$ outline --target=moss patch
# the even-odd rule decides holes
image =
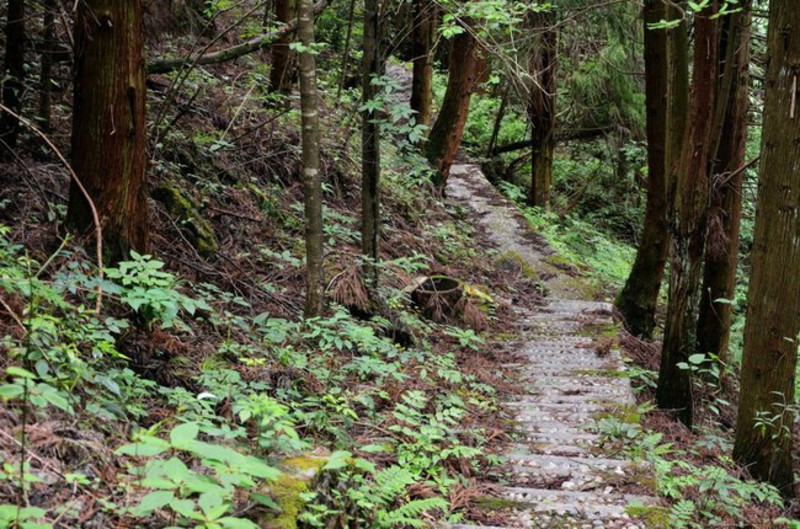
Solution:
[[[493,511],[505,509],[522,509],[528,507],[528,503],[503,498],[487,497],[479,497],[474,500],[475,503],[480,509],[488,511]]]
[[[165,183],[154,188],[151,193],[153,199],[163,204],[169,215],[175,219],[186,237],[202,257],[212,257],[218,250],[218,242],[213,228],[209,222],[200,215],[197,204],[189,197],[180,190],[178,186],[172,183]]]
[[[307,455],[301,455],[282,461],[280,465],[284,472],[270,487],[270,495],[281,510],[277,515],[261,521],[261,527],[268,529],[296,529],[299,516],[305,505],[303,493],[308,492],[315,477],[329,459],[323,457]]]
[[[665,529],[669,527],[669,509],[665,507],[655,506],[630,506],[626,508],[626,513],[632,517],[644,521],[647,528],[654,529]]]
[[[639,424],[641,418],[637,408],[634,406],[621,406],[610,411],[598,413],[595,417],[597,420],[610,419],[615,419],[621,423],[634,424]]]
[[[629,378],[630,374],[626,371],[616,370],[589,369],[585,369],[573,372],[577,375],[593,376],[597,377],[614,378]]]
[[[538,279],[539,276],[536,270],[519,253],[512,251],[507,251],[497,257],[496,261],[498,269],[513,271],[519,271],[525,278],[534,279]]]

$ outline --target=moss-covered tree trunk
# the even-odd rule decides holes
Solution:
[[[533,81],[530,90],[527,111],[531,127],[532,153],[531,185],[529,190],[528,203],[533,206],[549,209],[552,176],[553,156],[555,147],[556,87],[557,49],[558,36],[553,13],[549,12],[531,14],[532,30],[536,35],[533,51],[529,58],[528,69]]]
[[[314,12],[312,0],[298,0],[298,38],[303,47],[299,55],[302,125],[302,163],[305,210],[306,271],[307,287],[305,314],[310,317],[319,316],[324,308],[324,298],[322,190],[320,170],[320,137],[317,92],[316,65],[313,47],[315,41],[314,26]]]
[[[148,248],[148,199],[147,180],[145,67],[143,52],[142,0],[87,0],[78,3],[74,29],[75,47],[74,107],[72,134],[72,156],[73,168],[95,205],[102,225],[105,258],[112,262],[127,257],[131,249],[142,252]],[[92,211],[79,186],[72,182],[69,195],[68,222],[80,232],[90,231],[94,225]]]
[[[412,89],[410,103],[411,108],[416,112],[415,119],[418,124],[430,126],[432,115],[433,48],[436,33],[437,19],[437,9],[435,3],[430,0],[415,0],[414,6],[415,12],[413,23],[413,44],[412,48],[413,66]]]
[[[19,114],[21,109],[25,74],[24,60],[25,42],[25,0],[9,0],[8,4],[5,31],[5,50],[3,70],[2,97],[3,104],[14,113]],[[7,113],[3,113],[0,120],[0,151],[7,149],[11,150],[15,148],[20,129],[20,124],[17,118]]]
[[[681,101],[686,101],[688,64],[670,60],[670,55],[677,52],[677,45],[685,46],[686,27],[684,22],[673,30],[650,29],[648,25],[670,19],[674,13],[660,0],[646,0],[643,12],[644,26],[644,41],[646,125],[648,151],[648,186],[645,216],[636,257],[630,274],[616,301],[616,305],[624,318],[627,329],[636,336],[651,337],[655,326],[655,314],[669,248],[669,231],[667,222],[669,183],[673,158],[678,154],[672,150],[674,136],[682,138],[682,130],[675,126],[685,122],[685,118],[675,119],[675,115],[683,116],[686,112],[686,105],[680,106]],[[683,75],[676,75],[675,69],[683,70]],[[682,56],[688,60],[686,52]]]
[[[430,133],[425,152],[427,158],[434,168],[434,183],[440,191],[444,191],[449,173],[459,147],[468,115],[471,96],[485,68],[485,63],[477,41],[470,31],[466,30],[453,38],[449,66],[448,83],[442,106]]]
[[[751,17],[750,12],[751,4],[750,0],[740,3],[741,11],[722,18],[720,54],[720,69],[717,106],[713,134],[715,140],[712,144],[716,153],[712,158],[710,171],[712,176],[709,217],[704,274],[697,330],[698,352],[715,354],[720,358],[721,374],[728,362],[728,345],[733,306],[729,303],[717,301],[733,299],[738,258],[740,226],[742,207],[741,194],[746,151],[749,98],[749,46]]]
[[[777,486],[787,498],[794,496],[792,456],[793,441],[795,374],[800,323],[800,224],[800,171],[797,166],[800,155],[800,109],[797,104],[800,93],[800,13],[794,0],[771,0],[769,14],[768,51],[761,169],[746,322],[739,408],[734,457],[748,468],[752,476]]]
[[[290,48],[291,36],[285,35],[273,45],[271,49],[272,57],[270,75],[270,90],[277,93],[286,94],[290,92],[293,80],[293,54]],[[288,24],[295,16],[296,4],[296,0],[274,0],[275,18],[277,23],[284,24]]]
[[[719,22],[711,17],[717,12],[719,2],[713,2],[695,16],[694,74],[690,99],[688,126],[680,157],[674,169],[672,203],[669,222],[671,234],[671,268],[668,310],[656,398],[659,408],[675,410],[683,423],[691,428],[693,417],[692,381],[689,371],[680,367],[695,352],[698,298],[702,268],[709,189],[708,161],[714,111],[718,68]]]
[[[383,2],[379,0],[365,0],[364,9],[364,52],[362,66],[362,100],[364,109],[362,114],[362,251],[368,262],[365,271],[370,286],[374,287],[377,280],[377,267],[373,265],[378,261],[380,252],[380,119],[384,116],[370,104],[378,95],[378,88],[372,81],[384,73],[384,60],[381,45],[382,40],[381,21],[382,16],[381,9]]]

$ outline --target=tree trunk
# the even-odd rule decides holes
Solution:
[[[511,86],[509,83],[503,90],[500,102],[493,126],[492,132],[489,143],[487,147],[486,154],[487,158],[492,158],[495,154],[500,134],[502,127],[502,123],[506,113],[508,105]]]
[[[639,242],[636,259],[626,283],[616,301],[627,328],[632,335],[650,338],[655,327],[655,314],[669,248],[669,233],[667,219],[669,204],[668,198],[672,161],[679,152],[673,152],[671,138],[676,136],[682,139],[682,129],[675,128],[674,114],[686,114],[686,106],[679,106],[678,92],[687,93],[686,75],[676,76],[675,68],[688,72],[688,64],[670,60],[671,50],[677,51],[679,34],[686,35],[685,22],[673,30],[649,29],[648,25],[670,19],[670,9],[660,0],[646,0],[643,11],[644,34],[645,85],[648,157],[648,180],[647,201],[643,228]]]
[[[289,35],[285,35],[272,46],[272,60],[270,74],[270,91],[282,94],[288,94],[291,90],[293,77],[292,72],[293,55],[290,49],[291,38]],[[296,6],[294,0],[274,0],[275,15],[276,21],[282,25],[288,24],[294,19]]]
[[[433,49],[437,23],[437,11],[436,6],[432,0],[416,0],[414,4],[415,12],[413,23],[413,68],[412,89],[410,103],[411,109],[416,112],[415,118],[417,124],[430,126],[432,114]]]
[[[800,246],[797,242],[800,237],[800,171],[796,168],[800,155],[800,110],[797,106],[800,86],[800,11],[793,0],[771,0],[769,10],[768,53],[762,150],[761,180],[759,189],[744,345],[740,398],[734,455],[758,479],[772,483],[788,498],[794,496],[792,461],[795,377],[800,316]]]
[[[672,201],[670,216],[671,244],[671,269],[668,311],[656,397],[659,408],[676,410],[681,421],[691,428],[693,416],[692,384],[690,371],[679,367],[679,363],[686,363],[696,348],[697,307],[702,267],[709,189],[708,164],[717,79],[719,32],[718,20],[710,18],[717,12],[718,3],[714,0],[711,5],[695,16],[694,75],[691,94],[689,119],[680,159],[674,169]]]
[[[477,41],[470,31],[466,30],[453,38],[448,83],[441,109],[430,133],[426,148],[426,156],[434,169],[433,181],[440,191],[444,191],[449,173],[459,146],[468,115],[471,95],[486,66]]]
[[[43,49],[40,56],[39,105],[38,113],[42,129],[46,132],[50,130],[51,126],[51,109],[53,50],[55,43],[55,0],[43,0],[43,21],[44,31],[42,41]]]
[[[362,101],[365,108],[362,113],[362,253],[368,260],[365,270],[365,275],[370,287],[375,287],[377,282],[377,263],[380,253],[380,194],[379,190],[380,176],[380,120],[382,116],[381,111],[371,111],[369,103],[378,96],[378,88],[372,81],[383,74],[384,68],[381,46],[381,0],[365,0],[364,9],[364,51],[362,67]]]
[[[307,281],[307,294],[304,314],[309,317],[318,316],[322,313],[324,303],[322,190],[320,170],[320,141],[316,75],[316,61],[312,50],[315,41],[314,28],[314,10],[311,0],[298,0],[298,38],[304,49],[299,55],[302,125],[302,158],[305,208]]]
[[[716,354],[720,361],[720,372],[723,379],[728,358],[728,345],[733,306],[727,302],[715,302],[720,299],[729,300],[733,299],[738,258],[740,225],[742,208],[741,194],[746,151],[749,96],[749,43],[751,18],[750,13],[751,1],[746,1],[740,5],[742,11],[722,18],[722,30],[720,50],[721,68],[716,114],[714,122],[715,151],[710,170],[712,177],[704,275],[697,330],[698,352]]]
[[[529,205],[549,209],[555,139],[554,131],[555,123],[557,51],[557,31],[554,25],[555,21],[551,12],[532,13],[532,29],[537,35],[535,48],[529,59],[529,72],[534,81],[531,87],[528,104],[528,116],[531,124],[532,160],[531,183],[528,200]]]
[[[8,5],[5,33],[6,39],[2,93],[3,104],[16,114],[20,114],[25,75],[24,62],[25,40],[25,0],[9,0]],[[0,140],[4,143],[3,147],[11,150],[15,148],[20,129],[19,119],[5,112],[0,119]]]
[[[105,258],[111,262],[126,258],[131,249],[144,253],[148,247],[148,212],[146,130],[146,102],[143,48],[142,0],[87,0],[79,3],[75,21],[75,68],[72,143],[73,168],[94,203],[102,223]],[[77,183],[71,182],[67,221],[82,233],[93,227],[93,214]]]

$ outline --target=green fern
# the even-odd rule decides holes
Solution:
[[[406,487],[414,483],[415,481],[414,477],[410,471],[404,468],[397,466],[391,466],[375,475],[375,483],[376,487],[373,492],[376,496],[380,498],[384,505],[389,505],[404,491]]]
[[[669,514],[669,527],[676,529],[681,529],[689,527],[696,508],[694,502],[690,500],[681,500],[673,505]]]
[[[449,509],[448,502],[440,498],[426,498],[412,501],[403,505],[397,509],[390,511],[380,510],[377,514],[375,522],[378,529],[386,529],[398,527],[408,527],[421,528],[427,526],[425,521],[420,518],[423,513],[435,509]]]

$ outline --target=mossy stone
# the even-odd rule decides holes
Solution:
[[[211,257],[217,252],[219,247],[214,230],[210,223],[199,214],[197,204],[179,188],[176,184],[168,182],[157,186],[152,190],[151,195],[153,199],[164,205],[169,215],[175,219],[185,235],[201,256],[207,258]]]
[[[283,473],[270,487],[269,494],[281,510],[278,514],[265,520],[261,520],[260,526],[269,529],[297,529],[298,518],[305,505],[303,493],[308,492],[315,477],[323,466],[327,463],[328,458],[310,455],[301,455],[284,460],[279,465]]]

